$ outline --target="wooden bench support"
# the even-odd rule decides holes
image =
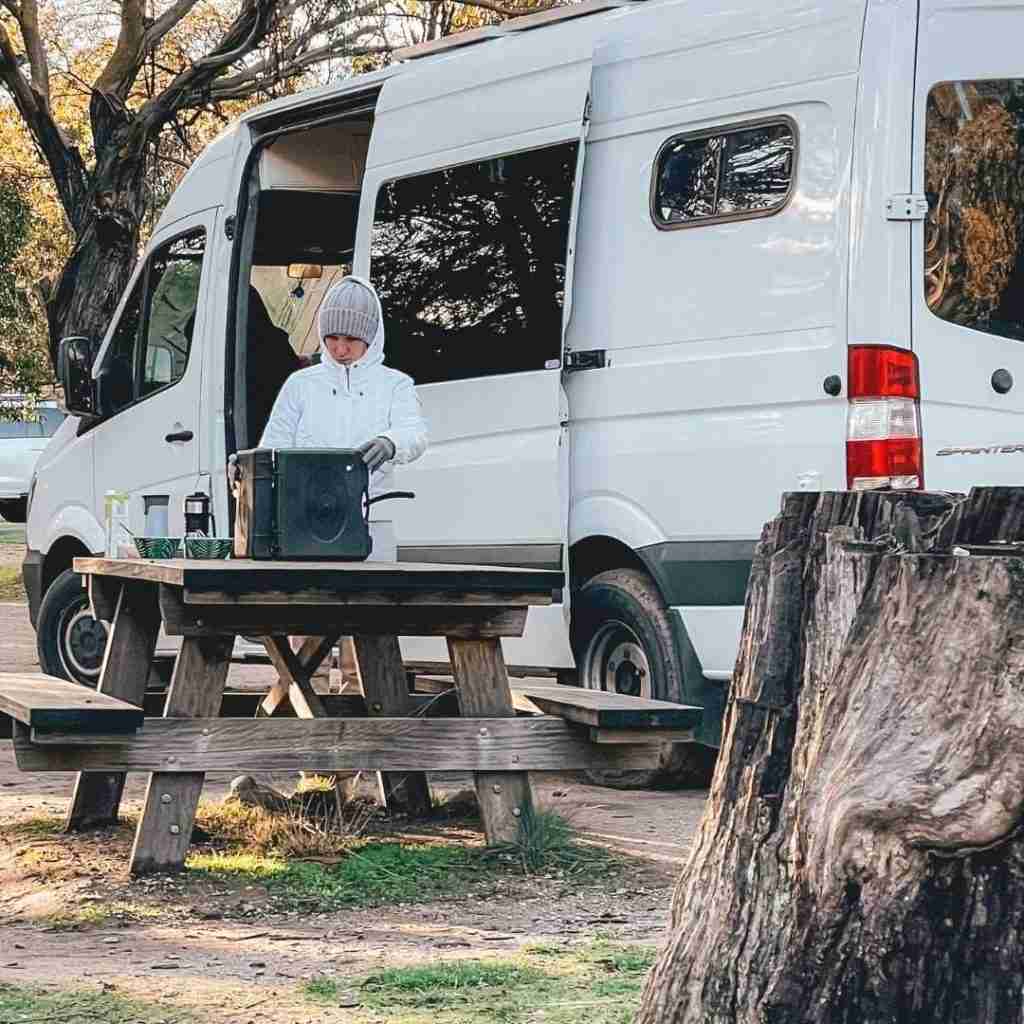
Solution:
[[[462,715],[468,718],[514,717],[515,713],[510,687],[499,640],[465,640],[449,638],[448,645]],[[532,793],[528,776],[523,772],[499,772],[483,771],[476,774],[475,786],[488,845],[495,845],[514,842],[519,837],[521,817],[532,808]]]
[[[175,770],[179,758],[172,754],[167,757],[168,771],[155,772],[150,776],[143,813],[138,825],[130,861],[130,871],[136,875],[157,872],[173,872],[181,869],[190,843],[193,823],[204,780],[204,772]],[[165,718],[183,719],[208,717],[216,714],[220,706],[234,644],[234,636],[186,639],[177,658],[166,705]]]
[[[585,731],[550,715],[516,718],[455,718],[269,719],[177,718],[151,719],[137,735],[100,737],[71,733],[49,733],[31,737],[27,728],[18,724],[14,744],[18,768],[25,771],[152,771],[166,774],[217,771],[262,772],[318,771],[325,772],[368,770],[394,772],[473,771],[487,774],[490,785],[510,774],[514,781],[523,778],[526,770],[549,771],[580,770],[597,765],[647,769],[658,762],[658,744],[593,744]]]
[[[371,718],[409,715],[414,707],[408,684],[397,637],[357,635],[353,638],[359,675],[368,713]],[[381,793],[385,806],[392,811],[404,812],[414,817],[427,817],[433,808],[426,775],[421,772],[413,773],[385,772],[379,778]]]
[[[538,709],[547,714],[554,714],[576,723],[603,730],[642,729],[691,730],[699,725],[702,709],[697,707],[603,691],[570,686],[535,684],[518,681],[511,686],[516,706],[522,710]]]
[[[121,586],[114,607],[113,622],[104,657],[99,692],[141,707],[160,628],[160,616],[154,588],[144,583],[127,582]],[[124,773],[82,774],[77,779],[65,823],[65,831],[71,831],[116,824],[125,781]]]

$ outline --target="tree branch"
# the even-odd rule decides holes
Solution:
[[[145,32],[144,9],[144,0],[121,0],[121,24],[117,44],[106,65],[94,84],[94,90],[104,94],[113,94],[123,101],[127,96],[137,76],[143,56],[142,47]]]
[[[145,103],[138,114],[148,136],[152,137],[165,123],[196,96],[208,92],[212,83],[221,73],[260,46],[269,34],[278,0],[243,0],[241,8],[218,45],[212,52],[178,74],[161,93]]]
[[[51,172],[61,203],[74,229],[78,231],[84,221],[88,203],[89,181],[87,170],[78,149],[67,142],[44,102],[44,98],[30,85],[18,67],[17,57],[6,29],[0,23],[0,80],[8,90],[17,110]]]
[[[520,7],[510,5],[499,0],[453,0],[453,2],[489,11],[506,18],[513,18],[540,12],[564,5],[559,3],[559,0],[551,0],[535,8],[527,10]]]
[[[30,70],[32,87],[38,95],[44,108],[49,109],[50,97],[49,64],[39,25],[38,8],[37,0],[24,0],[19,4],[12,1],[6,4],[17,21],[23,40]]]
[[[145,32],[142,43],[142,50],[144,54],[151,54],[167,34],[175,28],[191,11],[200,0],[177,0],[164,14],[157,18]]]

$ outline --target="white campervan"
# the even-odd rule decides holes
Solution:
[[[146,497],[169,498],[173,532],[180,532],[184,495],[211,492],[222,533],[232,516],[223,470],[229,453],[255,443],[276,389],[301,355],[315,351],[314,311],[325,286],[350,269],[373,278],[384,302],[389,362],[417,379],[432,447],[399,481],[418,496],[395,514],[402,559],[561,567],[570,573],[565,606],[531,612],[526,638],[506,644],[507,661],[523,668],[578,669],[581,684],[708,706],[703,740],[716,743],[716,716],[734,660],[753,545],[787,489],[954,488],[1021,481],[1024,429],[1024,6],[1010,0],[593,0],[418,47],[385,70],[272,103],[247,115],[200,156],[169,203],[102,345],[72,338],[63,347],[69,417],[38,466],[31,503],[25,571],[44,669],[89,681],[97,676],[105,628],[90,618],[70,560],[103,549],[103,493],[128,490],[134,528],[141,527]],[[418,641],[404,650],[410,662],[435,661],[444,652]]]

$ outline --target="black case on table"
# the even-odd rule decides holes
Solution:
[[[234,557],[262,560],[365,560],[372,552],[372,542],[367,521],[369,474],[361,454],[353,449],[256,449],[236,453],[237,500],[234,539]]]

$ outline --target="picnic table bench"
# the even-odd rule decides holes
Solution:
[[[78,558],[74,569],[85,577],[95,615],[112,623],[98,692],[42,675],[0,675],[0,716],[10,717],[17,764],[24,771],[79,771],[66,823],[69,830],[117,821],[126,771],[148,771],[150,779],[131,857],[132,873],[179,870],[184,863],[206,771],[380,771],[385,802],[416,814],[431,808],[425,771],[472,771],[488,843],[511,842],[532,799],[528,771],[567,771],[597,766],[648,767],[656,756],[656,742],[691,738],[701,709],[559,686],[509,684],[500,638],[523,634],[529,607],[550,604],[563,584],[562,574],[543,570],[380,563],[306,563]],[[446,636],[460,716],[432,717],[436,697],[411,694],[397,639],[401,636]],[[220,717],[235,636],[260,637],[279,676],[258,705],[255,719]],[[334,697],[315,693],[310,678],[341,637],[352,635],[363,694]],[[160,718],[145,717],[146,688],[161,623],[168,635],[183,637]],[[297,652],[288,640],[306,637]]]

